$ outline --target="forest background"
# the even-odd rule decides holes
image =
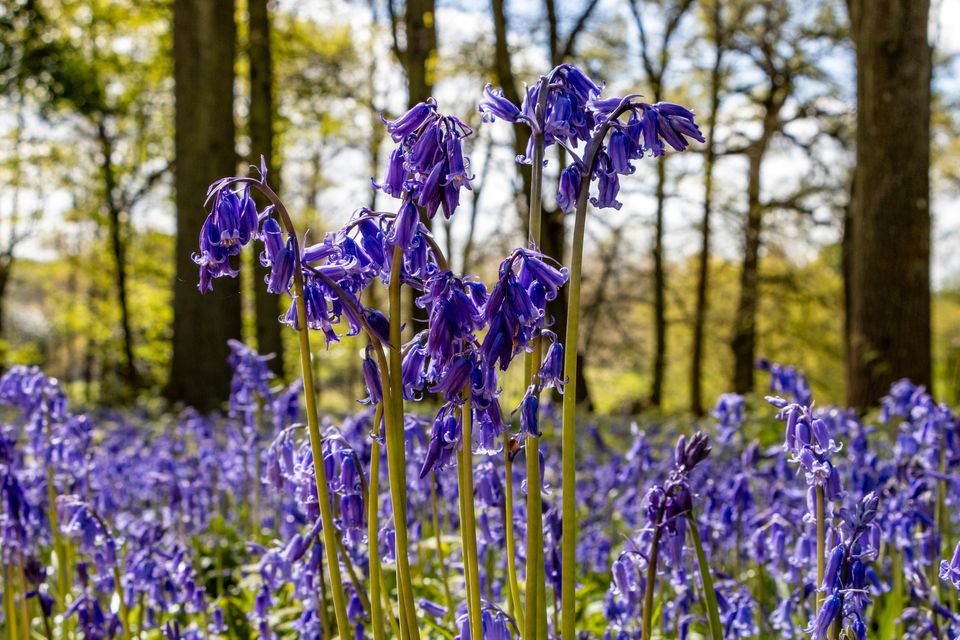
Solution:
[[[691,153],[647,162],[622,193],[623,209],[596,213],[588,221],[581,353],[585,372],[580,401],[600,413],[708,411],[719,393],[760,389],[752,367],[758,357],[801,367],[824,402],[869,403],[892,378],[908,374],[950,404],[960,398],[960,2],[876,2],[867,17],[860,2],[780,0],[564,0],[467,2],[426,0],[270,2],[263,0],[2,0],[0,18],[0,362],[38,364],[65,383],[75,400],[88,404],[152,403],[161,398],[212,409],[227,396],[226,339],[232,336],[276,354],[274,368],[288,380],[297,375],[292,332],[277,324],[281,303],[253,283],[264,274],[247,268],[238,282],[217,281],[213,302],[200,300],[192,261],[207,183],[268,159],[271,182],[312,239],[342,224],[357,207],[382,205],[370,189],[370,177],[380,180],[389,148],[379,115],[393,116],[431,96],[478,131],[467,147],[476,179],[463,216],[432,229],[458,269],[492,279],[498,259],[523,238],[528,177],[512,160],[525,143],[504,126],[481,126],[476,106],[488,81],[519,102],[524,85],[560,62],[575,62],[612,89],[694,106],[709,141]],[[913,62],[901,71],[913,85],[879,118],[858,107],[869,70],[901,68],[879,45],[900,25],[920,25],[929,35],[918,51],[890,51]],[[342,412],[363,396],[358,341],[352,348],[316,352],[322,407]],[[893,333],[900,360],[870,374],[856,337],[879,326]],[[548,185],[543,250],[560,259],[568,226]],[[881,193],[897,175],[892,202],[853,196]],[[551,156],[547,184],[554,185],[563,158]]]

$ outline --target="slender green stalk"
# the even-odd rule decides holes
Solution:
[[[55,474],[52,466],[48,463],[45,468],[48,504],[48,517],[53,539],[53,549],[57,559],[57,601],[58,607],[61,612],[66,611],[68,593],[70,589],[70,572],[65,540],[59,527],[56,506],[57,494],[55,484]],[[45,428],[46,434],[47,446],[50,447],[52,438],[51,427],[48,420]],[[63,624],[66,625],[66,618]]]
[[[129,610],[126,602],[124,589],[122,583],[122,578],[119,566],[115,565],[113,568],[113,574],[116,592],[119,601],[120,617],[123,628],[123,633],[125,640],[132,640],[132,629],[130,623],[130,619]]]
[[[380,562],[378,517],[379,519],[379,484],[380,444],[378,439],[374,436],[372,443],[370,467],[367,497],[368,552],[369,564],[368,568],[370,585],[371,619],[374,640],[385,640],[385,632],[380,590],[382,568]],[[375,434],[379,431],[381,421],[383,414],[383,403],[377,403],[373,424],[373,430]]]
[[[941,539],[938,548],[938,557],[944,557],[944,540],[946,540],[946,527],[948,523],[948,516],[946,512],[944,481],[939,478],[936,481],[935,533]],[[952,609],[951,600],[947,595],[945,581],[939,579],[938,562],[932,562],[931,567],[930,584],[937,584],[938,602],[948,610]],[[939,448],[939,456],[938,467],[941,478],[946,472],[946,444],[941,433],[941,438],[938,444]]]
[[[514,521],[512,453],[511,448],[512,441],[506,430],[503,435],[504,444],[505,484],[505,504],[504,509],[505,539],[507,558],[508,582],[511,600],[513,616],[517,622],[520,635],[524,637],[524,618],[521,614],[522,610],[517,576],[516,561],[515,532]]]
[[[466,517],[465,495],[462,489],[463,483],[462,453],[458,450],[457,455],[458,507],[460,520],[461,538],[461,553],[463,565],[464,590],[466,594],[466,599],[468,606],[468,618],[472,627],[472,620],[470,607],[472,607],[472,583],[467,566],[468,546],[463,532],[467,516]]]
[[[518,625],[524,640],[537,640],[540,615],[541,591],[545,591],[545,582],[541,580],[538,568],[543,565],[542,524],[542,502],[539,457],[539,437],[528,433],[526,440],[525,451],[527,478],[527,523],[525,585],[526,598],[523,619]],[[531,159],[531,186],[528,229],[529,241],[539,246],[542,224],[542,194],[544,150],[545,146],[542,130],[537,125],[534,129]],[[535,115],[537,122],[543,122],[548,94],[549,77],[544,77],[540,79],[539,96]],[[525,384],[531,384],[539,360],[529,352],[525,354],[524,366]],[[539,345],[539,338],[534,338],[534,352]]]
[[[347,617],[345,600],[337,550],[336,539],[325,468],[323,464],[322,445],[314,388],[311,364],[311,353],[303,288],[303,276],[298,264],[294,271],[294,285],[299,327],[298,331],[308,430],[321,516],[323,539],[331,585],[332,596],[337,626],[340,637],[345,640],[350,637],[350,626]]]
[[[389,376],[392,405],[386,430],[387,438],[387,450],[391,497],[393,508],[396,543],[398,598],[400,602],[401,626],[407,633],[401,637],[417,640],[419,636],[413,599],[409,560],[409,546],[406,517],[406,461],[403,418],[404,414],[403,401],[401,338],[401,275],[403,255],[402,250],[399,246],[394,249],[389,288],[390,359]]]
[[[32,618],[30,614],[30,609],[27,594],[29,590],[27,584],[23,566],[23,558],[22,551],[18,551],[18,560],[16,568],[17,578],[19,582],[20,592],[20,616],[23,621],[22,630],[24,640],[30,640],[31,632],[31,624]]]
[[[441,574],[447,612],[445,618],[452,621],[455,611],[455,607],[449,584],[449,575],[446,560],[446,554],[442,540],[442,534],[440,526],[439,511],[438,501],[436,487],[436,476],[431,470],[430,477],[431,503],[432,524],[433,526],[438,559]]]
[[[537,629],[540,640],[548,640],[550,631],[547,622],[547,587],[545,571],[545,564],[542,551],[538,568],[538,582],[540,586],[538,592],[538,596],[539,600],[537,609],[538,623]],[[554,620],[556,623],[556,611],[554,611]]]
[[[342,557],[350,579],[361,602],[361,605],[367,616],[372,616],[371,603],[361,580],[350,558],[342,539],[337,535],[337,542],[339,551]]]
[[[322,556],[319,559],[319,579],[318,602],[318,608],[321,625],[321,630],[325,637],[332,637],[328,613],[326,589],[326,578],[324,574],[323,567],[324,562]]]
[[[386,583],[386,580],[381,570],[379,574],[382,603],[394,638],[401,638],[401,633],[396,616],[389,598],[389,590]]]
[[[567,382],[563,397],[562,418],[562,536],[561,616],[562,638],[575,638],[576,603],[575,599],[576,571],[576,544],[577,530],[576,507],[576,426],[577,366],[583,253],[587,200],[590,178],[588,173],[582,179],[583,185],[577,200],[568,289],[568,309],[564,357],[564,374]]]
[[[17,640],[17,630],[18,626],[15,602],[14,584],[9,561],[4,561],[4,586],[5,618],[9,640]]]
[[[821,608],[825,599],[825,594],[819,589],[823,582],[825,570],[826,549],[825,528],[825,498],[823,486],[816,486],[816,519],[817,557],[817,594],[816,598],[817,608],[817,612]]]
[[[903,634],[902,613],[904,605],[905,593],[903,569],[903,561],[900,551],[891,543],[892,550],[891,555],[891,571],[893,575],[893,583],[890,600],[890,605],[894,611],[895,621],[893,638],[901,638]]]
[[[577,364],[579,335],[583,250],[587,207],[591,177],[598,153],[611,124],[629,109],[629,98],[625,98],[603,123],[588,143],[581,166],[581,186],[577,197],[569,274],[566,337],[564,341],[564,375],[566,379],[562,411],[562,504],[561,601],[562,613],[561,617],[562,637],[568,639],[576,638],[576,549],[577,529],[576,506],[576,432]]]
[[[311,352],[304,294],[304,280],[296,231],[284,204],[273,190],[263,182],[249,178],[238,178],[233,182],[251,185],[262,193],[274,204],[276,212],[293,245],[295,260],[293,278],[295,302],[299,328],[298,332],[300,356],[308,431],[312,457],[314,461],[315,480],[321,514],[323,541],[329,571],[334,609],[339,635],[345,640],[350,637],[350,628],[346,613],[346,607],[337,549],[335,532],[325,469],[322,460],[322,446],[311,361]],[[333,289],[345,304],[350,304],[350,299],[336,283],[320,274],[321,279]],[[372,334],[369,327],[365,325],[368,334]],[[382,350],[378,348],[378,354],[382,354]]]
[[[708,627],[712,640],[723,640],[723,628],[720,621],[718,604],[712,575],[703,546],[696,520],[690,512],[689,517],[688,528],[696,552],[699,570],[703,587],[705,605],[707,612]]]
[[[655,519],[655,526],[651,542],[644,593],[644,602],[642,614],[642,637],[646,640],[652,637],[653,604],[657,571],[658,554],[664,508],[661,506]]]
[[[527,511],[528,515],[526,549],[527,560],[525,577],[526,593],[524,620],[525,629],[524,640],[535,640],[539,639],[538,630],[539,616],[538,612],[541,587],[538,568],[542,563],[542,501],[539,456],[539,437],[528,435],[525,451],[527,478]]]
[[[472,448],[472,413],[469,387],[463,394],[462,421],[462,443],[458,455],[459,487],[462,498],[462,507],[461,534],[463,546],[464,569],[468,586],[468,610],[471,628],[471,637],[482,637],[481,612],[481,601],[476,526],[473,485]]]

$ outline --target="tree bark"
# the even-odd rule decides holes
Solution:
[[[196,252],[199,233],[206,214],[203,203],[207,187],[214,179],[233,174],[236,170],[235,129],[233,114],[234,65],[236,42],[233,0],[174,0],[175,145],[176,149],[175,179],[177,214],[176,269],[174,292],[173,349],[171,375],[166,394],[171,401],[181,401],[203,409],[214,409],[228,397],[231,371],[226,362],[229,349],[225,341],[241,337],[241,307],[239,279],[223,278],[217,280],[213,292],[201,296],[197,288],[198,269],[190,257]]]
[[[408,81],[408,107],[432,98],[437,43],[436,12],[435,0],[407,0],[404,15],[406,45],[402,58]],[[419,293],[410,288],[407,302],[412,310],[411,327],[426,327],[427,319],[427,311],[414,303]],[[428,229],[432,229],[431,221],[424,216],[423,223]]]
[[[743,394],[752,391],[754,386],[754,376],[756,333],[756,318],[759,299],[759,254],[761,238],[763,211],[760,199],[761,170],[765,148],[765,143],[762,149],[758,144],[748,155],[749,160],[748,181],[748,209],[744,240],[744,253],[740,281],[740,294],[736,312],[732,345],[735,360],[733,386],[735,392]]]
[[[436,14],[435,0],[407,0],[405,15],[406,48],[405,53],[405,68],[408,78],[408,105],[412,106],[431,97],[433,86],[433,67],[435,63],[437,43]]]
[[[650,398],[650,406],[661,407],[665,365],[666,345],[666,331],[665,300],[666,278],[663,251],[666,163],[665,156],[661,156],[657,161],[657,180],[655,192],[656,204],[655,229],[653,253],[654,268],[653,272],[654,290],[654,325],[656,337],[655,343],[653,371]]]
[[[756,326],[760,294],[759,285],[759,257],[765,204],[761,201],[761,170],[771,140],[782,128],[781,112],[786,101],[793,91],[794,81],[789,61],[776,62],[768,44],[764,42],[760,45],[764,52],[767,89],[760,103],[762,118],[760,136],[745,150],[748,161],[747,205],[747,216],[744,239],[744,253],[740,282],[740,293],[734,321],[734,333],[731,343],[734,358],[733,387],[735,392],[743,394],[753,391],[757,333]]]
[[[857,65],[857,101],[856,165],[851,209],[850,286],[850,344],[847,397],[849,405],[863,408],[877,403],[893,381],[906,376],[916,384],[931,384],[930,216],[929,209],[930,113],[932,53],[928,40],[929,0],[848,0]]]
[[[265,159],[269,168],[269,182],[275,191],[280,192],[280,170],[278,158],[274,146],[274,113],[272,67],[272,53],[270,37],[270,20],[267,0],[248,0],[249,45],[248,49],[250,84],[250,110],[249,123],[251,146],[250,165],[259,166],[261,154]],[[280,310],[279,297],[267,291],[263,282],[270,272],[255,258],[254,263],[254,301],[257,348],[261,354],[275,354],[269,365],[270,369],[280,377],[284,372],[283,344],[279,320]]]
[[[701,223],[701,249],[698,257],[695,313],[694,318],[690,375],[691,411],[699,418],[705,414],[702,385],[704,334],[709,302],[708,296],[709,264],[711,249],[711,222],[713,202],[713,176],[716,157],[716,147],[714,139],[718,111],[720,107],[720,91],[722,79],[723,39],[721,8],[719,0],[714,0],[712,15],[714,34],[715,57],[710,76],[710,88],[709,111],[706,115],[706,146],[704,152],[704,192],[703,211]]]

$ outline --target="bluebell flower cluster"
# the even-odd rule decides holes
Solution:
[[[581,189],[588,188],[592,181],[597,181],[597,195],[589,200],[595,207],[621,209],[622,203],[617,200],[620,188],[620,177],[636,172],[634,162],[646,156],[656,157],[664,154],[666,144],[682,153],[689,145],[688,140],[705,141],[694,120],[694,113],[682,106],[667,102],[650,104],[635,100],[636,96],[602,98],[603,87],[573,65],[563,63],[539,82],[528,88],[522,105],[518,107],[505,98],[502,92],[487,85],[479,109],[485,121],[502,120],[514,123],[523,122],[531,128],[531,135],[525,155],[517,157],[518,162],[531,163],[535,136],[542,136],[544,146],[560,145],[568,149],[574,160],[560,172],[557,201],[561,209],[568,212],[575,208]],[[582,157],[576,151],[580,142],[588,144]]]
[[[200,292],[212,290],[212,279],[224,276],[236,277],[239,268],[230,264],[230,259],[236,257],[249,242],[257,236],[259,227],[259,216],[249,188],[245,187],[241,192],[236,193],[226,189],[220,189],[213,194],[211,211],[202,225],[199,241],[199,253],[192,254],[193,260],[200,266]]]
[[[416,105],[394,121],[383,120],[389,134],[399,146],[391,153],[386,177],[380,185],[372,181],[374,187],[393,197],[403,200],[391,237],[391,246],[398,244],[406,251],[410,249],[410,241],[416,232],[419,221],[418,206],[432,219],[440,208],[448,220],[458,207],[462,188],[470,189],[469,159],[463,155],[462,140],[473,133],[472,129],[457,117],[440,114],[434,102],[423,102]]]
[[[843,523],[840,529],[840,541],[828,554],[823,582],[817,588],[825,597],[825,601],[816,617],[806,629],[813,640],[826,640],[835,621],[839,619],[841,625],[850,627],[853,637],[859,640],[866,637],[865,609],[870,603],[868,569],[879,553],[880,529],[876,522],[880,499],[876,494],[870,493],[861,499],[854,510],[843,508],[838,512]]]

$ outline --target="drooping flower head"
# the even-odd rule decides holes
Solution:
[[[393,140],[399,145],[391,154],[385,180],[380,184],[373,182],[374,187],[393,197],[403,199],[404,203],[395,223],[404,228],[400,239],[411,233],[410,212],[421,206],[431,220],[441,206],[445,217],[449,219],[459,205],[461,188],[471,189],[472,176],[468,173],[469,159],[462,154],[462,139],[472,134],[472,129],[457,117],[440,114],[434,102],[423,102],[416,105],[403,115],[392,121],[381,118]],[[409,244],[400,242],[406,249]]]
[[[544,148],[557,144],[567,148],[574,159],[560,174],[557,202],[561,209],[568,212],[575,208],[579,194],[597,180],[598,194],[589,200],[595,207],[620,209],[622,204],[617,198],[620,188],[619,177],[635,173],[634,162],[648,155],[654,157],[664,155],[666,144],[680,153],[688,148],[690,140],[705,142],[691,110],[670,102],[651,104],[636,100],[636,96],[602,98],[603,87],[575,66],[563,63],[527,90],[521,107],[514,105],[499,91],[487,86],[479,108],[486,123],[498,119],[510,122],[524,122],[531,128],[531,135],[525,154],[517,158],[518,162],[531,163],[536,135],[542,135]],[[588,144],[581,156],[575,151],[581,141]]]

